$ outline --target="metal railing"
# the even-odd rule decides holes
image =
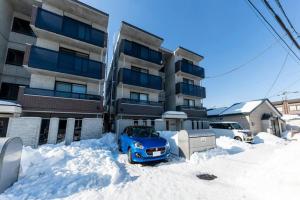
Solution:
[[[118,99],[119,102],[122,103],[138,104],[142,105],[146,105],[159,106],[163,106],[162,102],[147,101],[139,100],[132,99],[126,98],[121,98],[123,99]]]
[[[182,60],[180,60],[175,63],[175,68],[176,72],[181,71],[185,73],[191,74],[195,76],[197,76],[201,78],[204,78],[205,76],[204,68],[200,67],[201,66],[194,65],[190,63],[186,62]]]
[[[93,28],[92,26],[76,20],[66,16],[61,16],[41,8],[37,8],[37,13],[34,25],[39,28],[62,35],[75,39],[92,44],[98,46],[103,47],[107,47],[107,33],[97,29]]]
[[[98,79],[104,78],[103,67],[104,69],[104,64],[100,62],[77,56],[75,54],[71,54],[62,52],[58,52],[51,50],[35,46],[31,46],[29,59],[28,64],[29,67],[33,67],[35,68],[58,72],[93,78]]]
[[[191,84],[183,83],[185,82],[181,82],[176,84],[176,94],[180,94],[179,93],[186,95],[199,97],[204,98],[206,97],[206,91],[204,87],[199,86]]]
[[[79,93],[75,93],[59,91],[43,89],[34,88],[30,88],[26,87],[25,89],[24,87],[24,94],[31,95],[47,96],[52,97],[56,97],[69,98],[76,99],[93,100],[101,100],[101,96],[97,95],[83,94]]]
[[[118,81],[123,83],[126,84],[142,87],[154,89],[158,90],[162,90],[162,80],[160,76],[157,76],[146,73],[144,73],[129,69],[125,68],[121,68],[120,70],[119,68]]]

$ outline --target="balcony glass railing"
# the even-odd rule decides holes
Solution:
[[[147,105],[158,106],[162,106],[162,103],[161,102],[145,101],[141,100],[137,100],[126,98],[121,98],[123,99],[119,99],[120,103],[127,103],[134,104]]]
[[[177,61],[175,65],[176,69],[176,72],[181,71],[185,73],[187,73],[198,77],[203,78],[205,77],[205,73],[203,68],[199,66],[191,64],[191,63],[186,62],[182,60],[178,60],[180,61]]]
[[[176,108],[179,112],[180,111],[184,109],[191,109],[196,110],[203,111],[207,110],[203,107],[199,106],[194,106],[182,105],[178,105],[180,106],[176,106]]]
[[[122,52],[127,55],[131,56],[144,60],[160,65],[162,65],[162,53],[158,51],[151,49],[143,45],[123,39],[121,45],[120,52]]]
[[[37,12],[34,25],[38,28],[42,29],[72,38],[78,40],[95,45],[101,47],[107,47],[107,34],[100,30],[93,28],[92,26],[76,20],[66,16],[61,16],[41,8],[37,8]]]
[[[181,82],[176,84],[176,94],[180,94],[179,93],[186,95],[199,97],[204,98],[206,97],[206,92],[204,87],[199,86],[185,83]]]
[[[161,77],[144,73],[129,69],[125,68],[121,68],[119,71],[118,80],[123,83],[125,84],[137,86],[142,87],[149,88],[157,90],[162,90],[162,81]]]
[[[25,88],[24,90],[24,94],[32,95],[45,96],[54,97],[71,98],[76,99],[93,100],[101,100],[101,96],[97,95],[84,94],[80,93],[74,93],[66,92],[51,90],[42,89],[34,88]]]
[[[64,52],[58,52],[51,50],[34,46],[31,46],[29,58],[28,62],[28,66],[31,67],[45,70],[52,71],[69,74],[86,77],[98,79],[102,79],[104,76],[104,64],[100,62],[95,61],[85,58]]]

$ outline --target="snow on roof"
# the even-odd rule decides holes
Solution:
[[[215,108],[215,109],[208,110],[207,115],[210,116],[216,116],[238,114],[245,113],[249,113],[251,112],[265,100],[254,100],[252,101],[244,102],[233,104],[232,106],[228,107]]]
[[[220,114],[228,108],[229,107],[219,107],[221,108],[216,108],[208,110],[207,111],[207,115],[210,116],[215,116]]]
[[[233,105],[227,109],[223,112],[220,114],[225,115],[235,114],[244,113],[249,113],[251,112],[264,101],[262,100],[253,100],[255,101],[251,101],[239,103]]]
[[[5,106],[14,106],[21,107],[21,105],[10,101],[0,100],[0,105]]]

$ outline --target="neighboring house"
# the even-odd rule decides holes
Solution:
[[[190,129],[203,127],[202,121],[206,119],[206,110],[202,105],[202,99],[205,98],[205,89],[201,85],[201,81],[204,77],[204,69],[197,65],[204,57],[193,52],[181,47],[177,48],[174,52],[168,50],[162,47],[163,39],[160,37],[139,28],[126,22],[122,22],[114,53],[112,64],[107,78],[105,103],[107,111],[108,125],[117,125],[121,121],[127,121],[127,124],[135,124],[156,126],[160,122],[162,117],[165,124],[161,125],[167,130],[177,130],[183,128]],[[107,129],[112,128],[108,126]]]
[[[262,100],[257,100],[239,103],[231,105],[233,106],[214,109],[209,109],[207,113],[209,120],[214,121],[232,121],[240,123],[243,128],[251,130],[255,134],[259,132],[269,132],[275,135],[279,136],[285,128],[284,122],[281,118],[281,114],[272,104],[268,99],[260,99]]]
[[[103,91],[105,75],[105,66],[107,50],[107,38],[108,14],[91,7],[76,0],[43,0],[39,1],[23,0],[6,0],[0,2],[0,8],[3,18],[0,24],[1,35],[5,37],[0,43],[5,43],[6,48],[1,49],[0,55],[1,85],[0,98],[16,101],[22,108],[21,117],[37,117],[41,119],[39,131],[37,136],[39,144],[47,143],[49,138],[53,144],[66,138],[70,141],[86,138],[98,137],[102,130],[103,100]],[[89,128],[94,126],[94,131],[89,132],[90,135],[84,135]],[[8,135],[10,129],[14,127],[8,127]]]
[[[300,99],[298,98],[299,99],[294,99],[284,100],[272,102],[273,105],[284,115],[300,115]]]

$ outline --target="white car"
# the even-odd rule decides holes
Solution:
[[[216,137],[225,136],[230,137],[237,140],[251,143],[253,140],[253,135],[251,131],[249,130],[243,129],[239,123],[235,122],[211,122],[210,124],[210,128],[215,130],[214,131],[215,135],[216,133]]]

